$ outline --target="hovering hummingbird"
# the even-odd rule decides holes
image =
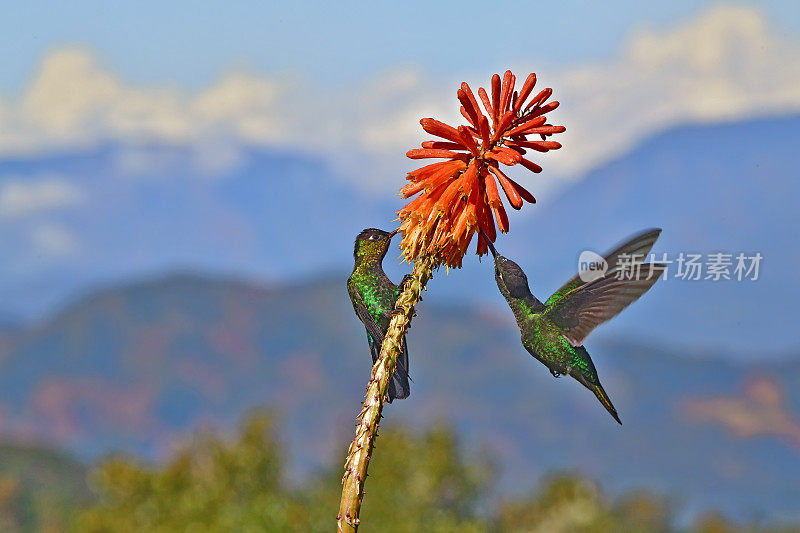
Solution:
[[[365,326],[373,363],[378,359],[384,338],[389,326],[402,285],[394,285],[382,269],[382,261],[388,250],[391,239],[397,232],[388,233],[379,229],[369,228],[362,231],[356,238],[354,250],[354,269],[347,281],[348,293],[357,316]],[[407,398],[410,394],[408,353],[405,338],[403,338],[402,350],[397,359],[396,368],[388,389],[388,400]]]
[[[521,332],[522,343],[528,352],[547,367],[554,376],[569,375],[593,392],[601,403],[617,422],[621,422],[616,410],[601,384],[594,365],[583,343],[593,329],[615,316],[649,289],[664,272],[665,265],[641,263],[660,234],[661,229],[653,229],[637,235],[605,256],[607,270],[604,276],[585,282],[576,274],[543,304],[531,294],[525,272],[514,262],[499,254],[489,239],[483,235],[494,257],[495,277],[499,289],[511,307]]]

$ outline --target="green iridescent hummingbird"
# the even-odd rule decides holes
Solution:
[[[356,238],[354,249],[354,269],[347,281],[348,292],[355,312],[365,327],[373,364],[379,356],[384,337],[388,329],[402,285],[394,285],[382,269],[382,262],[387,252],[392,238],[397,232],[390,233],[374,228],[369,228],[362,231]],[[396,368],[387,393],[389,402],[395,399],[406,399],[410,394],[408,353],[405,338],[403,338],[402,350],[397,359]]]
[[[594,253],[602,269],[593,276],[584,271],[572,278],[544,303],[532,295],[525,272],[513,261],[499,254],[487,237],[483,235],[494,257],[495,277],[498,287],[514,313],[520,331],[523,345],[530,354],[546,366],[554,376],[569,375],[590,390],[617,422],[621,422],[616,410],[601,384],[594,365],[582,342],[598,326],[615,316],[643,294],[658,280],[666,267],[661,264],[642,263],[662,230],[656,229],[638,234],[602,258]]]

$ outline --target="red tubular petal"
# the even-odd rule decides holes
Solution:
[[[538,134],[547,135],[561,133],[565,131],[565,126],[556,126],[546,125],[534,128],[533,128],[526,132],[526,134]]]
[[[547,113],[555,109],[559,106],[559,101],[553,101],[539,108],[535,109],[529,114],[526,116],[531,117],[536,117]]]
[[[511,166],[517,164],[523,159],[519,152],[504,146],[498,146],[493,149],[487,154],[493,159],[507,165]]]
[[[482,147],[485,148],[489,146],[490,140],[490,129],[488,121],[486,117],[482,115],[480,125],[480,131],[482,143]]]
[[[447,165],[431,176],[421,181],[424,188],[428,191],[432,190],[456,176],[463,170],[466,165],[463,161],[452,161],[445,164]]]
[[[467,200],[467,212],[469,219],[469,224],[474,227],[477,223],[477,213],[480,196],[482,193],[479,184],[477,172],[476,172],[472,181],[471,186]]]
[[[479,256],[486,255],[488,252],[488,247],[483,238],[481,234],[478,234],[478,238],[476,252]]]
[[[497,220],[497,224],[499,231],[503,233],[507,233],[509,228],[509,223],[507,214],[502,204],[492,208],[493,211]]]
[[[489,207],[486,202],[484,197],[477,205],[477,213],[478,225],[486,234],[493,243],[496,238],[496,233],[494,223],[490,213]]]
[[[538,105],[539,105],[545,101],[551,96],[553,92],[551,88],[546,88],[541,91],[532,99],[530,103],[526,106],[525,110],[526,114],[528,110]]]
[[[447,150],[437,149],[412,149],[407,152],[406,156],[412,159],[437,158],[463,158],[470,157],[466,154],[460,153]]]
[[[530,203],[536,203],[535,197],[526,189],[513,180],[508,178],[511,183],[522,198],[524,200]]]
[[[469,122],[472,123],[473,118],[467,111],[464,106],[460,106],[460,112],[463,117]]]
[[[477,127],[478,121],[478,115],[475,113],[469,98],[467,94],[462,88],[457,91],[457,96],[465,110],[465,114],[464,115],[473,126]]]
[[[421,191],[425,189],[425,181],[419,181],[410,183],[402,187],[399,192],[400,192],[402,198],[407,198],[414,195]]]
[[[506,113],[511,97],[513,90],[513,86],[514,74],[509,70],[507,70],[504,75],[502,82],[501,89],[500,104],[499,113]]]
[[[466,127],[460,126],[458,130],[461,139],[463,143],[470,151],[473,155],[478,156],[479,152],[478,147],[472,135]]]
[[[437,120],[430,118],[422,118],[420,123],[425,131],[435,136],[444,138],[454,143],[461,144],[458,132],[455,128]]]
[[[418,181],[421,179],[427,178],[451,163],[453,163],[449,161],[441,162],[432,163],[416,169],[408,173],[407,179],[414,181]]]
[[[397,212],[398,217],[402,220],[409,217],[413,213],[417,213],[423,206],[426,202],[430,201],[430,197],[427,195],[421,195],[416,198],[410,202],[405,206],[398,211]]]
[[[469,113],[470,111],[470,107],[472,108],[471,113],[473,113],[477,120],[477,121],[474,125],[477,129],[479,124],[479,119],[482,114],[479,106],[474,94],[469,86],[466,82],[462,82],[461,88],[466,95],[470,105],[469,106],[465,105]]]
[[[519,111],[530,94],[535,85],[537,77],[535,73],[531,73],[526,79],[520,91],[519,96],[513,108],[515,113]]]
[[[422,148],[429,149],[434,149],[457,150],[463,150],[466,148],[461,144],[456,143],[441,141],[426,141],[422,143],[421,142]]]
[[[513,111],[509,110],[504,114],[502,118],[497,125],[493,137],[494,142],[505,135],[505,131],[511,123],[515,117]]]
[[[521,209],[523,202],[522,198],[515,187],[513,185],[510,179],[501,171],[497,168],[489,165],[488,169],[498,180],[506,195],[512,207],[517,210]]]
[[[450,182],[435,204],[434,208],[439,211],[444,212],[449,212],[455,199],[459,195],[460,181],[457,179]]]
[[[484,231],[491,242],[495,242],[497,235],[494,220],[491,215],[491,211],[488,205],[484,205],[483,211],[482,222],[479,223],[480,226]]]
[[[498,205],[501,205],[501,201],[499,195],[496,183],[493,177],[487,172],[484,169],[482,175],[484,183],[487,196],[488,204],[493,208]]]
[[[479,96],[484,106],[486,113],[489,117],[494,117],[494,112],[491,103],[487,94],[485,90],[481,87],[478,91]]]
[[[460,249],[463,240],[469,228],[468,206],[467,202],[461,201],[457,206],[453,213],[453,218],[455,221],[451,232],[453,239]]]
[[[460,180],[459,179],[460,184],[459,189],[462,195],[466,197],[472,194],[474,190],[480,190],[478,179],[477,165],[473,162],[464,172]]]
[[[510,146],[517,146],[525,148],[530,148],[540,152],[546,152],[550,150],[557,149],[561,148],[562,145],[558,142],[552,141],[513,141],[506,143]]]
[[[495,130],[501,114],[500,111],[501,83],[500,78],[498,74],[494,74],[491,81],[492,97],[492,102],[493,116],[492,114],[493,124]]]
[[[518,162],[523,166],[529,170],[535,173],[538,173],[542,171],[542,167],[524,158],[520,158],[522,159]]]
[[[506,135],[512,136],[511,135],[523,134],[529,129],[543,125],[546,121],[546,117],[536,117],[508,131]]]

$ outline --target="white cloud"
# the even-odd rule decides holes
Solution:
[[[77,240],[69,230],[62,226],[51,223],[42,223],[34,227],[31,233],[31,240],[36,252],[43,255],[60,257],[73,253],[77,248]]]
[[[0,100],[0,155],[113,140],[186,143],[201,147],[225,146],[198,163],[211,172],[221,171],[237,161],[238,145],[251,144],[289,147],[337,155],[353,178],[368,187],[396,187],[398,169],[412,168],[402,155],[424,138],[417,120],[426,115],[449,121],[461,121],[454,96],[459,80],[442,80],[405,66],[341,88],[323,87],[285,76],[266,77],[238,71],[226,75],[205,89],[193,94],[173,87],[133,87],[119,79],[86,50],[60,50],[47,57],[24,95],[18,101]],[[730,120],[762,114],[800,111],[800,45],[781,39],[756,8],[719,5],[675,27],[663,29],[641,28],[633,34],[615,60],[556,69],[536,64],[514,66],[521,73],[526,67],[539,72],[540,85],[552,87],[563,106],[553,114],[552,121],[565,124],[564,149],[547,155],[546,167],[552,174],[575,175],[626,150],[643,137],[673,124],[689,121]],[[473,73],[469,78],[488,83],[488,73]]]
[[[47,175],[38,177],[26,178],[14,176],[7,176],[0,179],[0,217],[8,219],[49,211],[78,204],[83,200],[83,193],[77,186],[63,178],[53,175]]]
[[[718,6],[677,27],[665,30],[641,29],[630,39],[619,59],[612,63],[578,66],[554,73],[553,85],[563,105],[557,116],[568,126],[564,137],[565,149],[552,158],[567,171],[579,172],[629,148],[644,136],[682,122],[732,120],[760,115],[800,111],[800,44],[779,39],[758,10],[747,7]]]

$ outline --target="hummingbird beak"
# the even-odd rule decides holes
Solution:
[[[497,253],[495,248],[493,244],[483,230],[479,227],[478,229],[482,237],[486,243],[494,258],[498,257],[497,256]]]
[[[388,234],[389,241],[390,240],[399,232],[399,228]]]

